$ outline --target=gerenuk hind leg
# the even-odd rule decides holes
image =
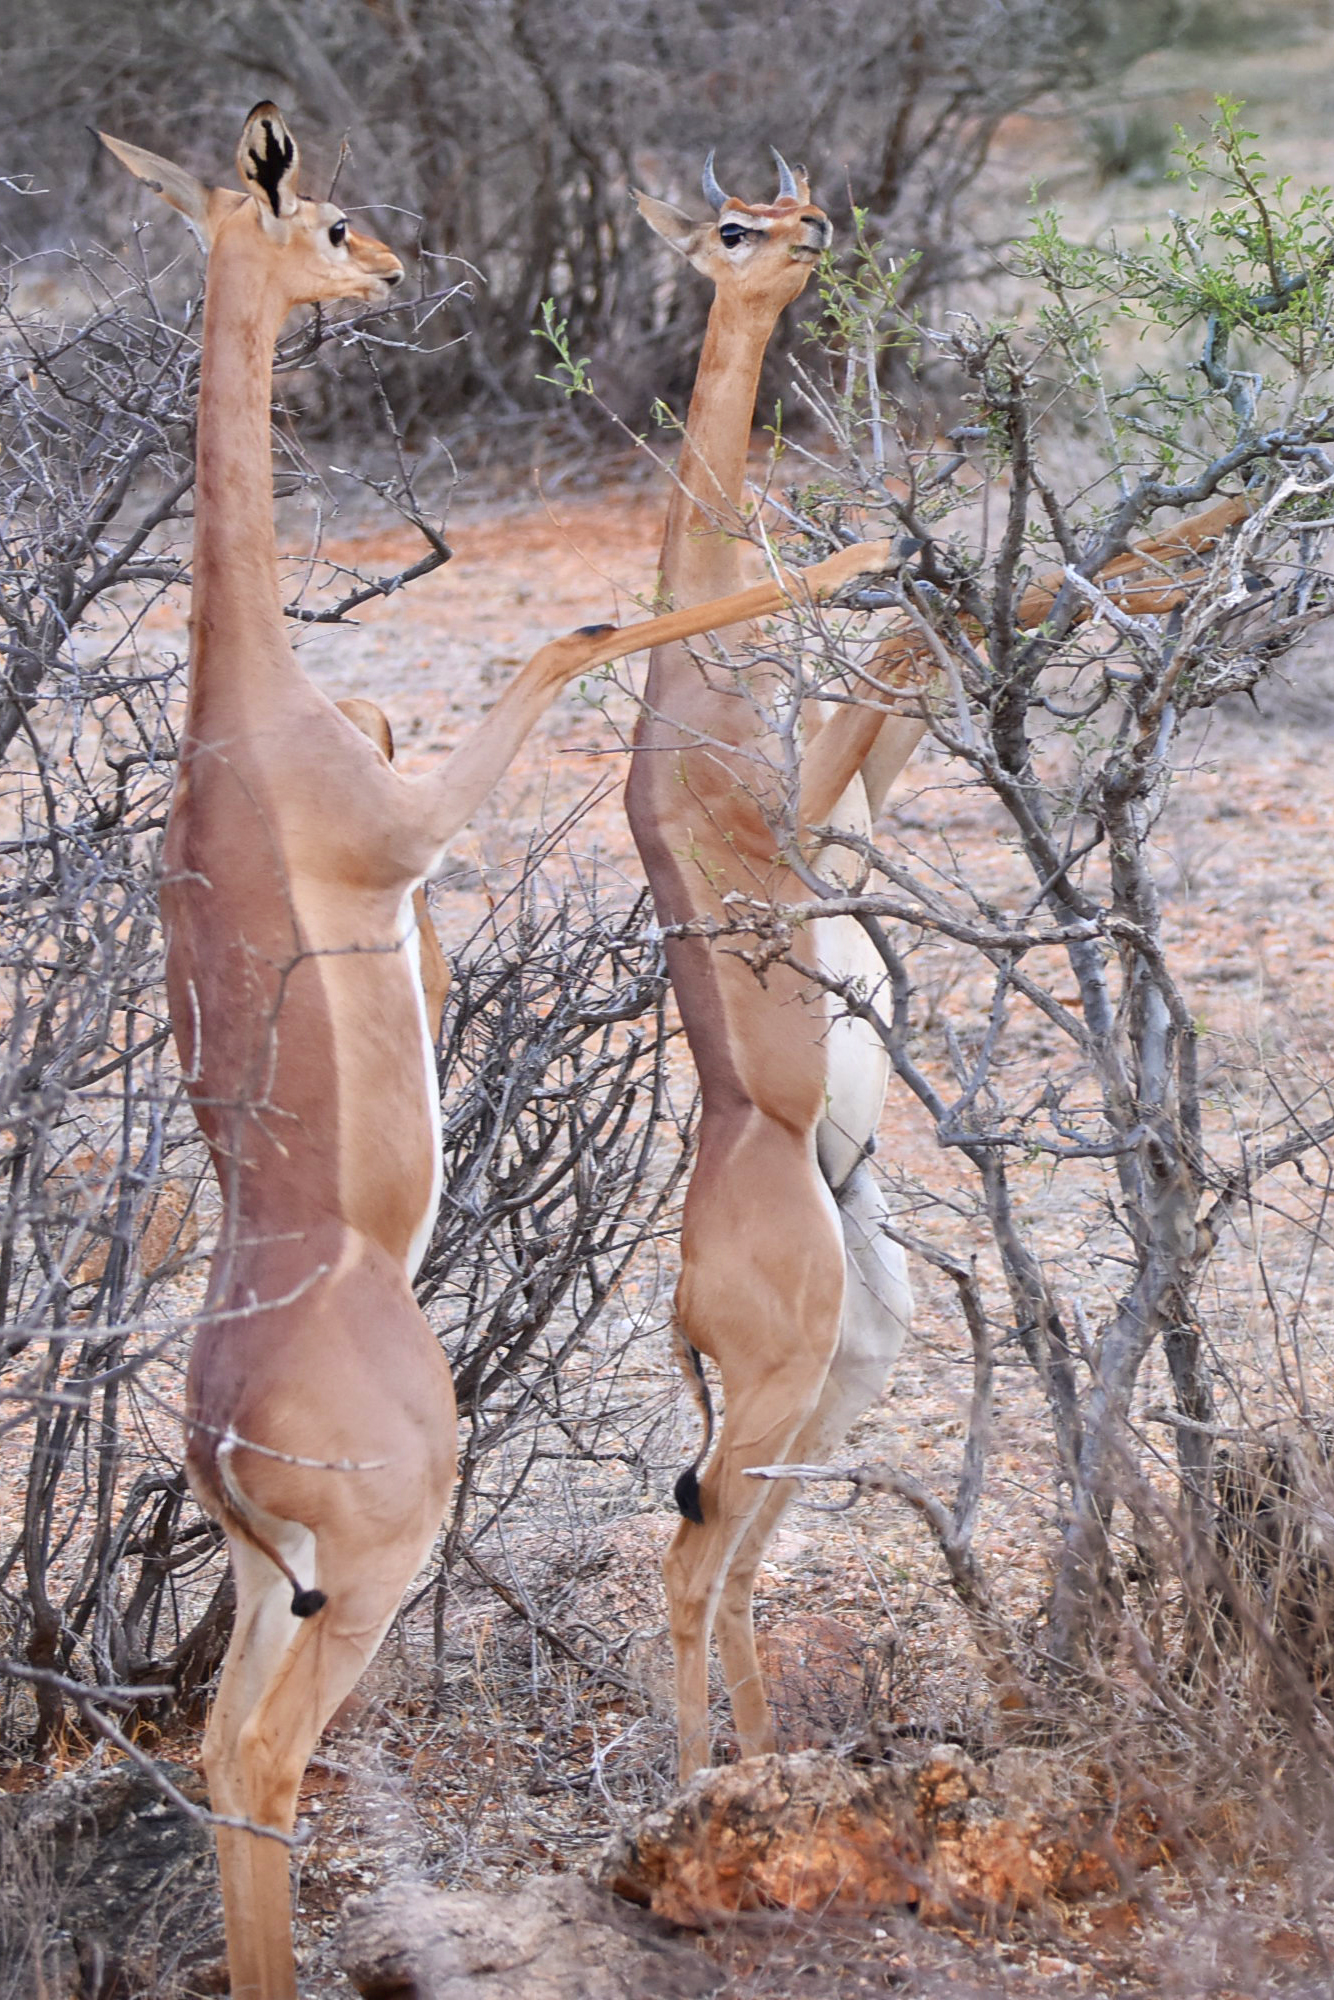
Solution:
[[[911,1301],[903,1253],[879,1228],[887,1210],[870,1168],[863,1163],[857,1167],[837,1199],[846,1255],[845,1289],[838,1344],[827,1370],[816,1407],[784,1453],[772,1462],[817,1463],[828,1461],[859,1417],[877,1401],[911,1323]],[[761,1490],[761,1500],[726,1567],[712,1625],[731,1700],[741,1755],[759,1754],[774,1747],[772,1719],[758,1662],[753,1627],[753,1592],[763,1553],[798,1490],[795,1484],[746,1481]]]
[[[291,1833],[302,1776],[319,1736],[374,1656],[426,1549],[412,1549],[409,1561],[386,1560],[387,1549],[367,1538],[321,1537],[317,1553],[317,1578],[329,1594],[323,1609],[302,1620],[291,1615],[292,1585],[266,1558],[245,1544],[233,1543],[238,1595],[237,1626],[205,1741],[204,1756],[214,1811]],[[295,2000],[296,1982],[290,1928],[290,1853],[285,1843],[239,1830],[217,1829],[234,2000]]]
[[[807,1146],[786,1129],[752,1111],[739,1129],[704,1137],[683,1225],[678,1314],[685,1336],[715,1360],[721,1373],[726,1420],[698,1488],[702,1523],[683,1522],[663,1563],[676,1668],[682,1776],[707,1763],[709,1736],[707,1688],[708,1645],[725,1579],[757,1516],[773,1503],[765,1484],[745,1477],[747,1468],[786,1460],[819,1405],[839,1334],[845,1258],[835,1212]],[[754,1681],[753,1648],[733,1618],[728,1625],[731,1679],[744,1689]],[[767,1738],[767,1709],[743,1696],[745,1741]]]

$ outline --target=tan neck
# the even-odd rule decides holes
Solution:
[[[778,315],[759,311],[716,294],[697,372],[678,469],[678,482],[668,509],[661,558],[662,582],[676,605],[690,605],[740,588],[742,583],[741,543],[735,538],[742,525],[741,501],[761,366]]]
[[[193,706],[206,691],[200,675],[211,653],[226,651],[228,675],[289,651],[282,619],[273,510],[270,411],[274,346],[287,310],[286,300],[264,285],[252,259],[236,252],[223,236],[214,249],[207,282],[197,433],[197,476],[192,614],[193,644],[191,699]]]

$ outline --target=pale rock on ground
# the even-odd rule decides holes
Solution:
[[[366,2000],[644,2000],[692,2000],[717,1991],[723,1973],[693,1947],[672,1937],[666,1927],[571,1875],[538,1876],[515,1892],[438,1891],[423,1885],[399,1885],[349,1904],[339,1938],[339,1958],[345,1972]]]

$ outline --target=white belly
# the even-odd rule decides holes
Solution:
[[[887,1090],[891,1064],[880,1037],[869,1022],[848,1015],[844,1002],[835,995],[827,995],[826,1073],[826,1111],[816,1137],[821,1169],[835,1191],[847,1180],[875,1134]],[[817,921],[813,927],[817,962],[828,975],[853,982],[868,998],[881,1003],[887,975],[875,947],[855,917],[836,917]],[[860,777],[849,786],[831,817],[831,824],[869,836],[870,818]],[[856,882],[858,864],[854,856],[830,846],[817,859],[817,871],[825,880]]]
[[[434,1050],[428,1021],[421,963],[421,941],[413,905],[415,885],[406,892],[399,919],[408,929],[404,948],[413,984],[419,1033],[419,1044],[431,1137],[432,1171],[429,1195],[420,1219],[413,1231],[406,1256],[406,1273],[410,1283],[414,1279],[428,1248],[438,1212],[443,1180],[441,1105]]]

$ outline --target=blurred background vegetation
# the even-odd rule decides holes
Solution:
[[[279,100],[302,138],[308,189],[323,193],[339,164],[339,199],[367,207],[368,225],[420,256],[426,286],[468,278],[425,353],[386,355],[394,399],[410,431],[485,418],[490,440],[525,431],[533,409],[552,406],[531,336],[543,299],[553,298],[575,352],[590,359],[601,395],[634,426],[646,422],[656,398],[683,405],[706,306],[705,289],[656,245],[627,200],[633,185],[696,208],[702,160],[716,146],[722,183],[756,200],[771,190],[770,143],[807,168],[845,243],[852,203],[867,211],[869,236],[914,265],[902,297],[940,311],[942,294],[987,267],[1000,219],[987,202],[987,164],[999,130],[1025,108],[1073,120],[1093,178],[1161,179],[1172,140],[1171,104],[1126,82],[1136,62],[1169,46],[1190,54],[1206,87],[1236,89],[1234,76],[1214,73],[1221,55],[1300,35],[1324,19],[1325,5],[1213,0],[818,0],[797,10],[765,0],[738,7],[721,0],[580,0],[226,0],[55,0],[40,9],[12,9],[0,29],[1,171],[16,178],[0,199],[3,244],[57,281],[61,247],[93,234],[121,249],[152,205],[99,149],[88,127],[101,126],[217,177],[229,135],[260,96]],[[802,330],[794,314],[769,357],[775,388]],[[178,238],[158,228],[154,256],[178,254]]]

